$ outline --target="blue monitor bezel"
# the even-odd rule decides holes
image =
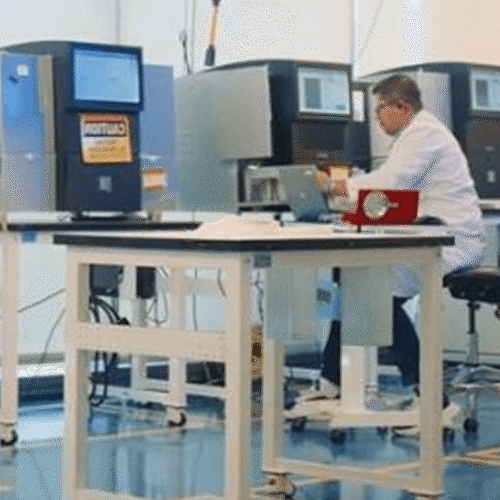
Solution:
[[[143,72],[142,49],[138,47],[128,47],[117,45],[75,43],[71,47],[69,58],[70,60],[70,71],[69,80],[70,92],[69,107],[74,110],[114,111],[133,112],[137,112],[143,110]],[[133,55],[138,60],[139,76],[139,103],[113,101],[85,100],[77,99],[75,95],[76,91],[75,86],[75,51],[84,51],[107,52],[121,54]]]

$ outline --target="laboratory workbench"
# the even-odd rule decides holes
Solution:
[[[20,263],[21,244],[44,243],[51,244],[54,232],[59,231],[118,231],[123,232],[149,230],[147,231],[191,230],[196,229],[201,223],[187,221],[155,222],[140,218],[128,219],[108,219],[100,218],[69,221],[32,221],[20,218],[16,221],[7,219],[8,214],[3,214],[2,234],[2,281],[1,302],[3,319],[1,337],[2,367],[2,373],[0,417],[0,442],[2,446],[14,445],[18,438],[16,429],[18,406],[18,316],[21,268]]]
[[[291,227],[259,223],[234,225],[222,223],[202,226],[194,231],[67,232],[54,234],[54,243],[67,246],[68,266],[67,376],[65,383],[66,424],[64,499],[122,498],[119,493],[88,490],[85,480],[88,402],[88,377],[92,352],[96,350],[112,352],[164,356],[176,361],[172,374],[172,405],[182,403],[183,390],[182,371],[187,359],[224,362],[226,366],[225,488],[222,499],[245,500],[250,498],[249,482],[251,373],[250,303],[251,267],[264,267],[270,286],[266,298],[264,373],[264,468],[276,472],[304,474],[314,479],[384,485],[435,498],[442,494],[441,447],[442,352],[443,338],[441,315],[441,247],[453,244],[453,238],[441,229],[401,228],[369,228],[359,233],[343,227],[299,225]],[[355,467],[287,459],[281,455],[283,420],[282,352],[279,346],[283,326],[279,308],[272,301],[280,298],[280,271],[287,268],[331,266],[346,269],[388,267],[399,261],[422,265],[422,307],[426,312],[422,319],[421,340],[420,458],[417,464],[397,464],[393,467]],[[168,268],[171,276],[169,285],[171,320],[165,327],[94,324],[90,321],[88,307],[88,266],[93,264]],[[199,331],[186,326],[186,271],[195,268],[223,270],[226,307],[224,331],[220,332]]]

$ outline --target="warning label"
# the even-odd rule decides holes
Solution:
[[[131,163],[133,159],[129,123],[129,119],[126,115],[116,114],[108,114],[86,113],[80,115],[80,127],[82,154],[83,163],[93,164],[122,163]]]

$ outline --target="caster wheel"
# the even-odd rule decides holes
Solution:
[[[0,440],[0,445],[3,446],[12,446],[17,442],[18,438],[17,432],[14,430],[12,430],[11,433],[11,439],[9,440]]]
[[[386,427],[377,427],[376,430],[379,437],[384,438],[386,437],[389,431],[390,430]]]
[[[173,427],[182,427],[186,424],[187,420],[187,418],[184,412],[181,412],[179,416],[180,417],[178,421],[169,420],[168,422],[168,426],[172,428]]]
[[[464,423],[464,431],[467,433],[476,433],[478,429],[478,423],[475,419],[467,418]]]
[[[443,441],[447,443],[452,443],[454,440],[455,435],[455,431],[453,429],[447,428],[443,428]]]
[[[281,474],[279,473],[270,477],[267,484],[262,488],[262,493],[267,496],[276,496],[276,498],[282,498],[287,500],[292,499],[295,493],[297,488],[290,480],[287,474]]]
[[[346,438],[346,434],[343,430],[333,429],[330,433],[330,440],[335,444],[342,444],[345,442]]]
[[[305,428],[306,420],[306,418],[298,418],[291,421],[291,430],[295,432],[303,432]]]

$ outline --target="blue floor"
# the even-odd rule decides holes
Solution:
[[[188,425],[183,432],[167,429],[161,412],[104,409],[94,411],[89,426],[88,485],[93,488],[151,499],[161,499],[208,494],[221,495],[223,490],[224,448],[224,424],[218,404],[193,398],[188,411]],[[60,403],[22,407],[20,411],[18,430],[20,438],[16,449],[0,448],[0,500],[57,500],[61,498],[61,474],[63,419],[63,408]],[[342,445],[331,443],[327,429],[313,424],[301,432],[285,431],[285,455],[289,457],[312,459],[322,462],[347,464],[361,461],[367,463],[401,462],[418,456],[417,442],[412,439],[394,439],[390,435],[382,436],[374,429],[348,431],[346,442]],[[450,463],[445,468],[443,500],[500,500],[500,459],[497,466]],[[458,431],[454,440],[446,445],[445,452],[450,455],[458,455],[480,448],[500,445],[500,397],[486,394],[480,401],[480,427],[476,438],[470,438]],[[312,500],[408,500],[414,497],[403,492],[375,487],[366,487],[344,484],[326,484],[299,488],[295,495],[295,499]],[[258,418],[253,420],[252,433],[252,469],[250,475],[252,486],[264,485],[265,479],[261,472],[261,423]]]

